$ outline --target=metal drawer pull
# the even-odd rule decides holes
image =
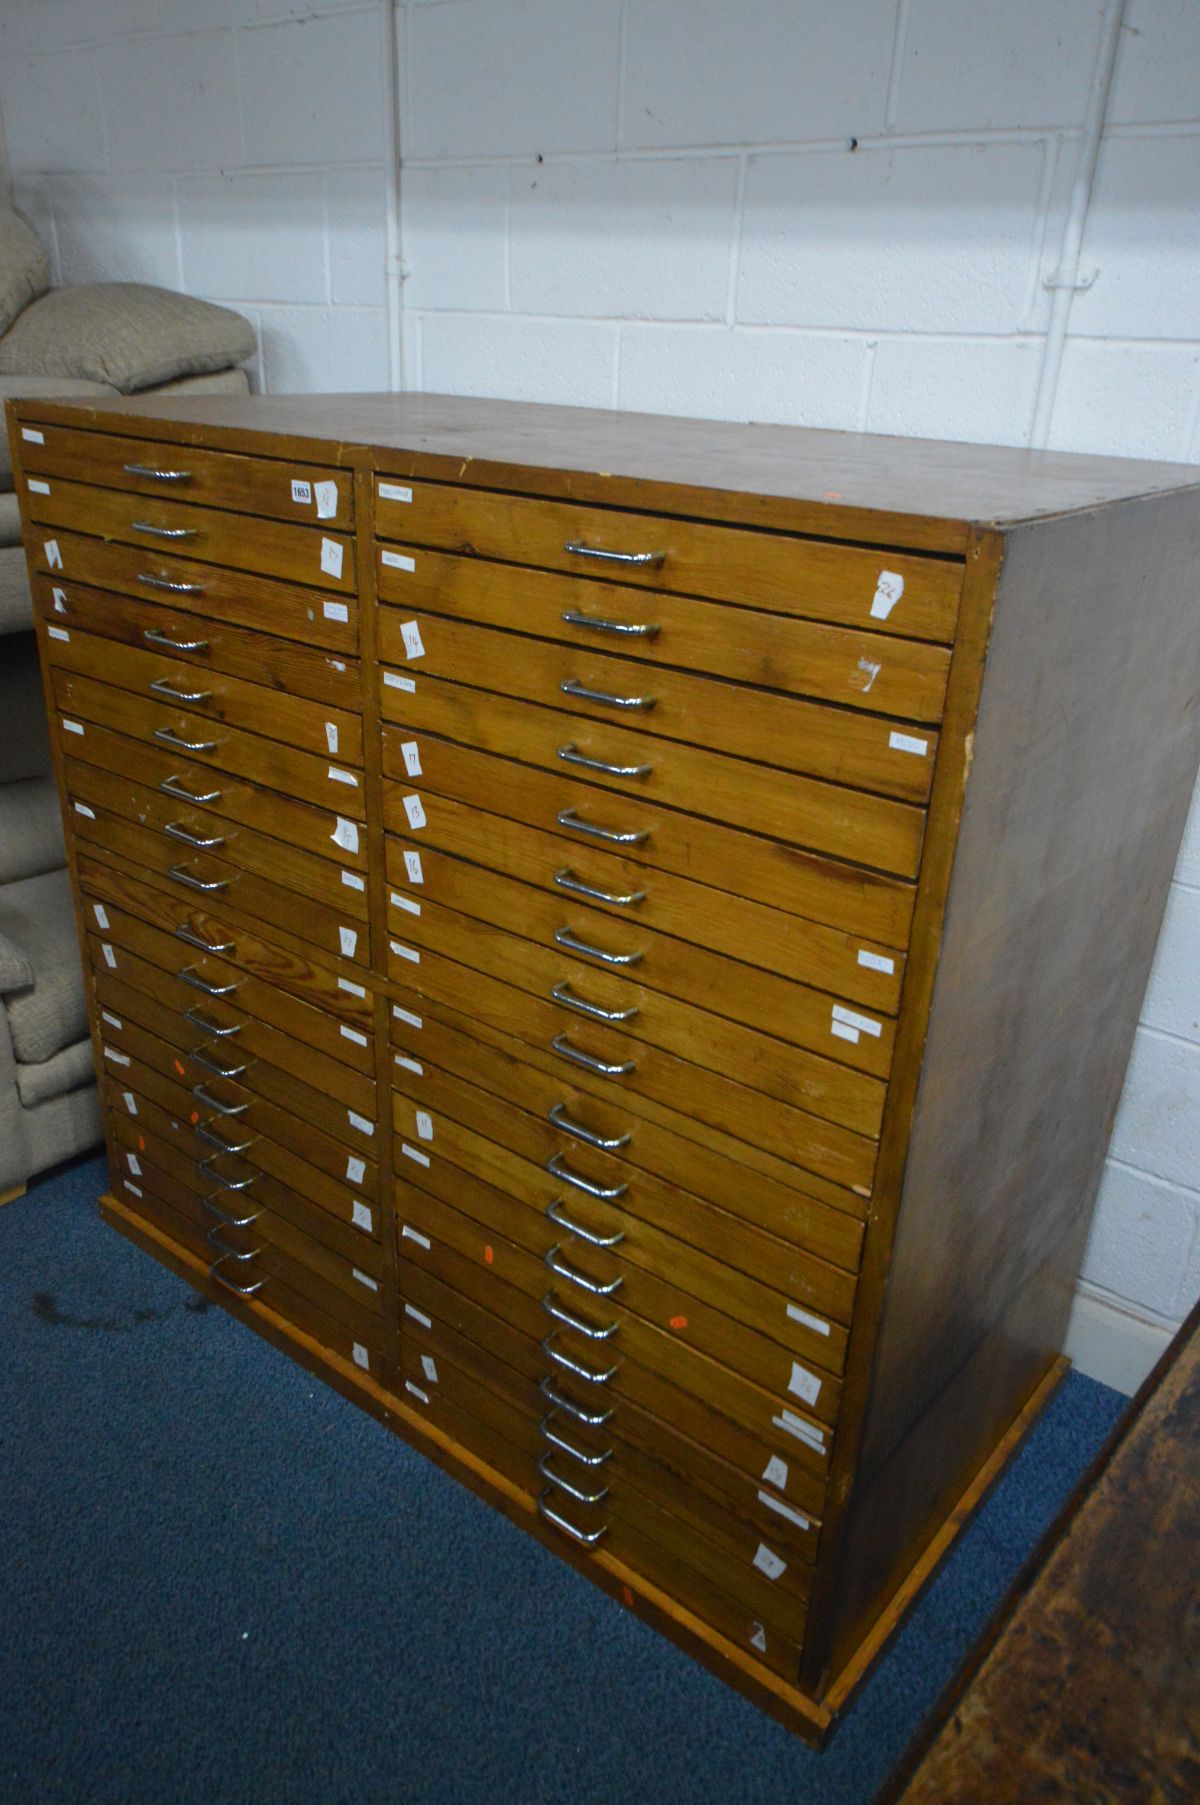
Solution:
[[[613,1406],[598,1412],[588,1411],[565,1396],[558,1391],[551,1377],[547,1376],[540,1381],[539,1389],[541,1393],[554,1408],[563,1410],[586,1427],[593,1428],[603,1427],[612,1417],[614,1413]]]
[[[258,1257],[263,1249],[257,1248],[248,1252],[241,1252],[228,1247],[220,1237],[220,1231],[223,1224],[219,1223],[206,1230],[206,1238],[220,1253],[241,1263],[249,1261]]]
[[[626,967],[638,964],[644,955],[641,951],[623,955],[607,952],[579,939],[568,926],[556,930],[554,937],[556,943],[564,948],[598,960],[610,966]]]
[[[261,1279],[248,1286],[239,1285],[218,1270],[226,1256],[222,1255],[219,1259],[211,1264],[209,1268],[210,1276],[226,1288],[242,1296],[252,1296],[263,1287],[265,1280]]]
[[[196,1134],[220,1152],[235,1155],[239,1155],[249,1150],[257,1137],[253,1136],[248,1140],[238,1144],[231,1144],[213,1133],[209,1124],[201,1122],[194,1125]]]
[[[176,975],[181,981],[211,997],[223,997],[234,993],[239,987],[240,980],[224,985],[212,985],[202,978],[189,966],[180,970]],[[219,949],[205,947],[207,951],[230,950],[227,948]],[[200,944],[197,940],[192,944]]]
[[[131,521],[131,529],[154,537],[174,541],[198,536],[199,529],[183,527],[168,528],[140,521]]]
[[[570,764],[616,777],[640,778],[652,774],[653,766],[649,764],[622,766],[595,759],[579,752],[573,743],[558,749],[557,755],[559,759]],[[598,832],[602,838],[620,839],[624,836],[606,834],[601,830],[588,828],[586,824],[570,823],[581,827],[582,831]]]
[[[558,1475],[549,1465],[551,1454],[547,1452],[538,1458],[538,1470],[541,1475],[550,1485],[559,1489],[576,1500],[586,1505],[598,1505],[608,1496],[608,1486],[602,1486],[594,1492],[588,1492]]]
[[[592,1246],[607,1249],[620,1245],[626,1237],[624,1231],[608,1236],[602,1236],[581,1226],[566,1215],[563,1208],[561,1199],[557,1199],[547,1206],[545,1213],[549,1220]]]
[[[222,1189],[237,1193],[247,1190],[262,1176],[258,1171],[254,1171],[246,1178],[231,1180],[216,1171],[212,1163],[215,1156],[210,1155],[196,1162],[199,1171],[216,1180]]]
[[[146,642],[178,652],[193,652],[207,649],[209,643],[206,639],[188,640],[177,640],[155,628],[145,628],[142,635]],[[150,579],[142,578],[138,580],[146,581]]]
[[[168,866],[168,876],[194,889],[207,893],[222,891],[230,885],[231,879],[209,880],[199,879],[179,865]]]
[[[228,1105],[213,1097],[207,1092],[203,1084],[196,1084],[192,1091],[193,1096],[205,1106],[212,1109],[224,1117],[241,1117],[251,1105],[249,1100],[238,1105]]]
[[[629,553],[592,547],[575,540],[569,540],[564,543],[564,549],[567,553],[633,567],[658,567],[665,561],[666,552],[651,552]]]
[[[555,885],[571,893],[612,906],[631,907],[641,903],[645,898],[646,892],[638,891],[622,895],[607,892],[592,886],[577,878],[569,868],[562,868],[556,872],[554,879]]]
[[[177,777],[173,776],[161,782],[158,787],[161,792],[187,803],[195,805],[207,805],[220,800],[222,794],[221,790],[211,791],[201,794],[194,794],[186,790],[180,783]]]
[[[225,844],[225,836],[221,835],[217,836],[203,837],[191,834],[178,823],[164,824],[163,830],[164,834],[182,843],[199,850],[206,850]]]
[[[152,693],[176,702],[187,704],[199,704],[211,700],[212,690],[188,692],[174,688],[166,678],[160,678],[151,681],[148,687]]]
[[[244,1025],[240,1023],[230,1026],[224,1026],[211,1022],[198,1009],[188,1008],[183,1011],[185,1019],[208,1035],[222,1039],[235,1036],[241,1032]],[[237,985],[223,987],[225,991],[236,990]]]
[[[616,1362],[605,1372],[599,1373],[570,1359],[552,1345],[557,1337],[557,1331],[551,1331],[540,1343],[543,1352],[558,1365],[578,1378],[592,1384],[606,1384],[615,1376],[619,1369],[620,1361]]]
[[[630,1142],[631,1131],[615,1137],[603,1137],[589,1130],[566,1115],[564,1103],[555,1103],[548,1112],[548,1119],[555,1126],[590,1146],[607,1151],[619,1150]]]
[[[202,1208],[218,1218],[221,1223],[238,1228],[245,1228],[257,1221],[260,1212],[256,1211],[251,1215],[240,1217],[235,1217],[220,1209],[213,1201],[212,1196],[206,1196],[201,1200]]]
[[[576,996],[571,991],[567,981],[563,980],[552,986],[551,999],[594,1019],[606,1022],[627,1022],[635,1019],[639,1012],[638,1005],[622,1011],[610,1011]]]
[[[657,698],[653,696],[622,696],[589,688],[573,677],[560,682],[560,692],[573,698],[586,700],[621,710],[634,709],[649,711],[655,707]]]
[[[241,1076],[254,1061],[248,1060],[239,1065],[226,1067],[214,1062],[202,1046],[190,1050],[188,1056],[193,1061],[216,1076],[232,1081]]]
[[[557,824],[570,830],[580,832],[615,844],[641,844],[650,837],[650,829],[624,832],[608,829],[580,819],[574,809],[568,808],[558,812],[556,816]],[[560,750],[559,757],[564,755]]]
[[[538,1511],[541,1516],[576,1542],[586,1547],[594,1547],[607,1532],[607,1525],[586,1532],[579,1529],[553,1509],[547,1501],[551,1488],[547,1487],[539,1493],[537,1500]],[[230,1282],[222,1279],[223,1284]],[[235,1290],[241,1288],[232,1286]]]
[[[563,611],[561,618],[564,623],[594,631],[623,636],[653,638],[658,635],[660,628],[658,624],[630,624],[593,617],[576,610]]]
[[[619,1330],[620,1322],[614,1322],[605,1328],[597,1328],[576,1317],[558,1302],[553,1291],[546,1294],[542,1301],[543,1307],[549,1315],[564,1326],[592,1341],[604,1341],[609,1339]]]
[[[592,1468],[597,1468],[605,1464],[612,1456],[612,1449],[601,1452],[590,1453],[577,1447],[554,1429],[551,1425],[556,1414],[556,1410],[550,1410],[542,1419],[539,1425],[540,1431],[547,1441],[583,1465]]]
[[[192,472],[157,468],[136,463],[127,463],[122,467],[125,473],[151,480],[171,483],[189,481],[192,477]]]
[[[635,1062],[630,1060],[619,1063],[607,1063],[599,1060],[572,1045],[565,1033],[560,1033],[551,1041],[551,1049],[598,1075],[609,1076],[623,1076],[633,1072],[637,1068]]]
[[[564,1280],[574,1284],[591,1295],[609,1297],[615,1294],[624,1283],[622,1275],[607,1284],[601,1284],[589,1279],[575,1269],[556,1259],[561,1247],[557,1244],[544,1255],[544,1262],[551,1271]]]
[[[627,1181],[613,1187],[598,1186],[578,1175],[563,1163],[562,1156],[555,1151],[546,1163],[546,1170],[553,1176],[595,1198],[604,1201],[614,1201],[625,1194],[629,1187]]]
[[[147,586],[172,593],[201,596],[205,593],[204,584],[177,581],[146,573],[139,573],[136,580]]]
[[[175,927],[175,935],[186,943],[204,952],[220,955],[234,950],[235,943],[209,943],[187,928],[183,923]],[[226,991],[209,989],[200,982],[197,987],[203,989],[210,995],[224,995]]]
[[[191,752],[210,752],[217,749],[217,741],[202,741],[190,742],[177,735],[168,727],[155,728],[152,736],[179,749]]]

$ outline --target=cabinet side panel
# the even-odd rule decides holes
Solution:
[[[838,1575],[832,1671],[837,1672],[1043,1375],[1060,1346],[1200,756],[1200,619],[1195,605],[1200,558],[1200,496],[1191,491],[1018,528],[1007,539],[874,1373]]]

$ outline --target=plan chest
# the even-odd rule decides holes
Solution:
[[[362,1405],[759,1703],[817,1740],[1049,1390],[1198,760],[1200,472],[1159,465],[420,396],[331,396],[9,409],[107,1127],[110,1222]]]

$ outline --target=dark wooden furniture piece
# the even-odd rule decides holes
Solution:
[[[12,432],[107,1113],[111,1222],[346,1392],[803,1735],[819,1738],[1057,1377],[1070,1297],[1198,760],[1200,472],[1166,466],[426,397],[350,396],[13,408]]]
[[[1024,1572],[881,1799],[906,1805],[940,1805],[947,1800],[987,1800],[994,1805],[1023,1805],[1030,1800],[1126,1805],[1192,1800],[1200,1795],[1200,1567],[1200,1305],[1177,1335]]]

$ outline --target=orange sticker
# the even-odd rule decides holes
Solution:
[[[200,1110],[194,1109],[188,1119],[194,1129],[200,1118]]]
[[[186,1076],[186,1069],[184,1063],[177,1058],[174,1057],[173,1064],[177,1072],[182,1076]]]
[[[825,491],[824,496],[828,500],[839,501],[843,499],[843,492],[831,491]]]
[[[688,1324],[687,1316],[679,1315],[669,1318],[669,1326],[675,1330],[683,1330],[687,1328]]]
[[[137,1138],[137,1143],[139,1151],[146,1151],[146,1144],[144,1136],[139,1134]]]
[[[623,1602],[627,1608],[632,1608],[634,1603],[634,1597],[632,1592],[628,1585],[622,1584],[621,1589],[621,1595]]]
[[[484,1252],[484,1258],[486,1263],[490,1265],[494,1263],[494,1252],[491,1245],[485,1245]]]

